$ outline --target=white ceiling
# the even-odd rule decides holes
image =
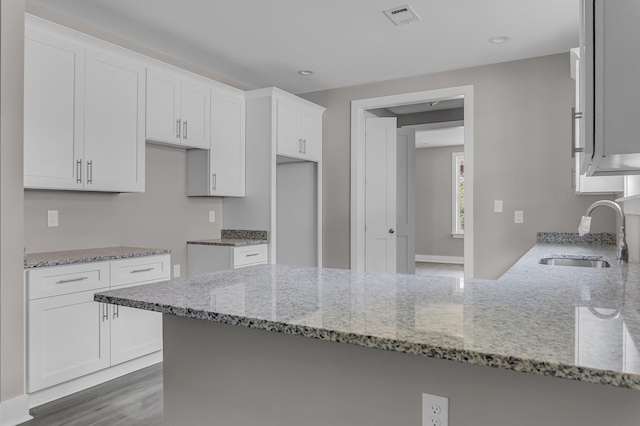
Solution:
[[[520,59],[564,52],[578,45],[578,24],[579,0],[386,0],[28,0],[34,4],[71,17],[255,88],[275,86],[294,93],[300,93]],[[423,21],[397,27],[383,14],[383,10],[410,4]],[[503,34],[513,36],[509,43],[494,45],[487,42],[490,37]],[[315,70],[315,76],[303,77],[296,73],[301,69]]]

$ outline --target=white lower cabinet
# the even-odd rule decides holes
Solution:
[[[106,312],[106,305],[92,301],[95,290],[84,292],[52,297],[29,301],[28,314],[28,392],[32,392],[100,370],[110,366],[109,337],[109,322],[104,320],[103,316]]]
[[[111,311],[110,323],[111,327],[110,332],[111,342],[111,365],[119,364],[162,349],[162,314],[133,308],[111,305],[109,307]]]
[[[240,268],[262,264],[266,264],[268,259],[267,244],[259,244],[244,246],[225,246],[202,244],[188,244],[187,249],[188,275],[191,276],[220,271]]]
[[[162,314],[153,312],[95,302],[93,298],[96,292],[169,279],[170,255],[162,255],[65,266],[58,266],[28,270],[26,274],[28,300],[27,305],[27,392],[32,393],[158,351],[162,350]]]

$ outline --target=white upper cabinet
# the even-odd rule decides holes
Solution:
[[[80,44],[27,28],[25,44],[25,99],[24,186],[30,188],[118,192],[144,192],[144,96],[145,90],[143,66],[123,58],[87,48]]]
[[[83,143],[84,57],[84,48],[78,45],[27,29],[25,43],[24,132],[24,187],[29,188],[68,189],[83,189],[82,167],[84,147]]]
[[[293,99],[279,95],[276,99],[276,139],[277,143],[276,150],[277,154],[290,157],[312,161],[320,161],[322,156],[322,144],[321,140],[322,132],[322,110],[313,109],[306,106],[302,100]]]
[[[212,90],[211,103],[211,139],[210,160],[212,180],[211,195],[230,196],[245,196],[245,111],[244,98],[240,96],[235,96]]]
[[[98,191],[144,192],[144,148],[145,86],[144,82],[145,68],[141,65],[95,51],[88,50],[86,58],[85,129],[86,189]]]
[[[300,112],[300,131],[303,142],[303,146],[305,158],[315,161],[320,161],[322,158],[322,111],[301,107]]]
[[[194,148],[209,149],[210,139],[210,89],[205,85],[169,74],[152,69],[147,69],[147,100],[146,139],[157,142],[183,146],[187,148]]]
[[[210,145],[210,88],[184,79],[181,86],[181,105],[182,131],[181,133],[183,146],[185,145],[196,148],[208,149]]]
[[[211,143],[209,151],[199,150],[192,150],[188,152],[188,196],[214,196],[241,197],[245,196],[245,103],[243,94],[239,91],[233,92],[211,89]]]
[[[579,49],[571,49],[571,74],[576,83],[575,106],[573,111],[572,138],[572,148],[575,159],[575,167],[573,173],[573,178],[576,194],[581,195],[612,194],[619,193],[624,190],[624,176],[587,176],[585,172],[580,172],[586,156],[584,149],[584,135],[586,130],[584,127],[584,121],[581,113],[584,109],[584,101],[582,97],[580,85],[580,54]]]
[[[169,74],[156,72],[147,68],[146,128],[146,138],[149,140],[168,142],[179,144],[181,142],[180,123],[180,79]]]
[[[585,150],[588,159],[583,170],[589,175],[617,175],[640,174],[640,143],[637,136],[637,119],[640,115],[639,89],[637,81],[640,70],[640,46],[637,42],[637,24],[640,19],[640,2],[630,1],[582,0],[581,53],[581,87],[585,95],[585,108],[582,112],[585,128],[589,130],[585,135]]]

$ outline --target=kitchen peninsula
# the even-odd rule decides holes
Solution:
[[[640,409],[640,264],[619,265],[615,263],[615,245],[538,243],[498,281],[353,272],[346,270],[263,265],[99,293],[95,297],[96,301],[164,313],[165,424],[268,425],[420,425],[422,392],[450,397],[450,425],[594,425],[599,424],[638,425]],[[538,259],[549,255],[605,257],[613,266],[603,269],[540,265]]]

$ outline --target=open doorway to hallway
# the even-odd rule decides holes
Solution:
[[[461,277],[463,269],[466,277],[471,277],[473,269],[473,204],[472,200],[473,126],[473,87],[462,87],[355,101],[352,104],[352,155],[352,212],[352,269],[366,270],[366,242],[358,241],[358,215],[366,216],[367,205],[359,197],[367,194],[357,191],[363,189],[359,177],[363,168],[366,175],[366,154],[366,137],[360,137],[358,123],[366,117],[394,117],[398,128],[416,130],[416,139],[414,155],[415,165],[415,246],[416,274],[425,274]]]

